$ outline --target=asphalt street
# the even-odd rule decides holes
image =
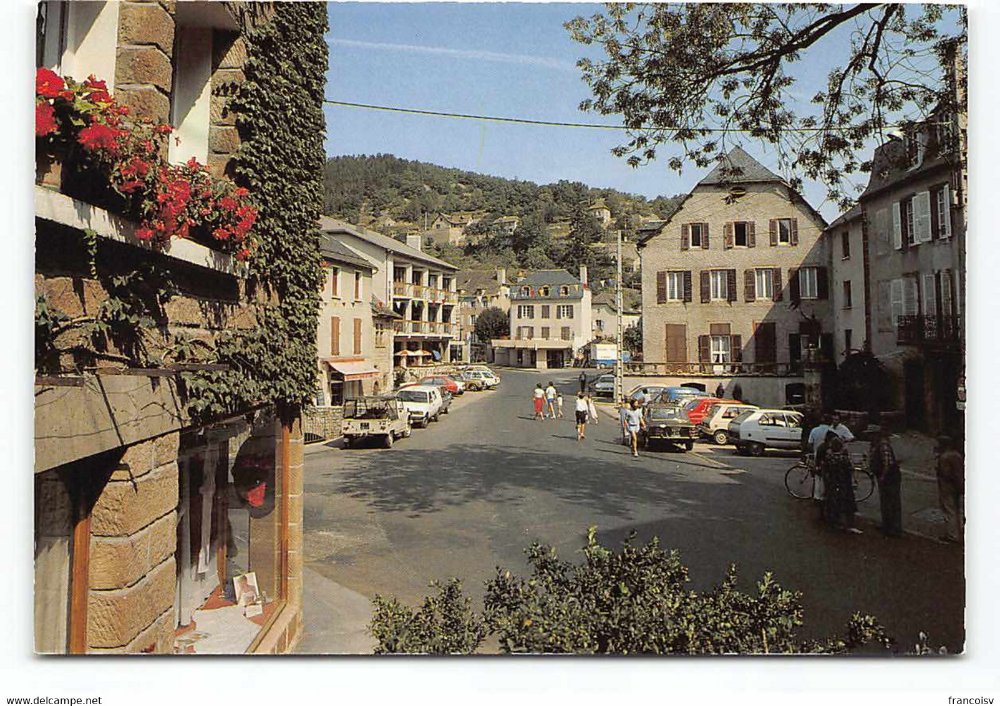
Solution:
[[[344,620],[362,621],[365,602],[376,594],[392,595],[414,606],[429,592],[428,582],[458,576],[476,600],[498,566],[520,573],[527,569],[523,549],[535,540],[555,546],[563,558],[579,557],[588,526],[597,525],[601,542],[616,547],[634,529],[641,541],[657,535],[664,547],[677,548],[690,568],[693,589],[706,589],[720,582],[729,563],[737,563],[743,584],[749,588],[768,570],[784,586],[801,592],[805,615],[804,638],[840,634],[853,612],[874,614],[901,644],[910,647],[921,630],[953,653],[963,648],[964,588],[962,548],[911,536],[889,540],[867,525],[862,535],[837,534],[821,525],[810,502],[793,500],[784,490],[783,475],[796,457],[772,452],[762,459],[736,456],[731,448],[700,444],[690,453],[668,450],[645,452],[636,460],[618,442],[617,423],[605,416],[588,427],[587,440],[577,442],[571,414],[578,371],[504,372],[500,389],[456,398],[452,413],[387,450],[373,448],[341,449],[338,441],[307,449],[305,501],[306,630],[301,652],[360,651],[366,643],[355,625],[353,641],[341,639]],[[530,398],[533,383],[552,380],[566,393],[566,419],[533,421]],[[347,605],[352,618],[340,618]]]

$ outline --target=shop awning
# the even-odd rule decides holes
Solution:
[[[330,368],[341,375],[345,381],[359,380],[379,376],[380,372],[369,363],[365,361],[355,361],[351,362],[337,361],[330,361],[325,361]]]

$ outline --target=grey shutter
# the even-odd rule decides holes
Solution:
[[[730,339],[732,362],[742,362],[742,340],[740,335],[732,335]]]
[[[657,301],[658,304],[664,304],[667,300],[667,274],[664,270],[656,273]],[[558,312],[558,305],[557,307],[557,314]]]
[[[710,335],[698,335],[699,362],[710,362]]]
[[[778,223],[777,219],[769,219],[769,237],[771,246],[776,246],[778,241]]]
[[[732,249],[734,245],[734,225],[731,221],[724,224],[724,249]]]
[[[747,224],[747,241],[748,247],[755,247],[756,242],[755,239],[755,222],[750,220]]]
[[[703,270],[700,274],[700,281],[701,299],[702,303],[709,303],[711,300],[711,295],[710,274],[708,270]]]
[[[702,249],[709,249],[709,223],[702,223]]]
[[[690,246],[690,228],[689,224],[682,224],[681,229],[681,250],[688,250]]]
[[[692,271],[685,271],[683,274],[683,286],[684,284],[683,299],[684,302],[692,302]]]
[[[746,302],[754,302],[756,299],[755,274],[755,270],[751,269],[747,269],[745,272],[745,289],[744,293]]]
[[[783,283],[781,271],[781,268],[772,268],[773,282],[773,301],[777,302],[782,301]]]
[[[790,221],[790,241],[791,245],[798,245],[798,232],[797,219],[793,217]]]
[[[737,301],[737,269],[729,269],[727,272],[727,300],[731,302]]]

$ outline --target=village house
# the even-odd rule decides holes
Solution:
[[[893,406],[904,411],[908,426],[934,433],[962,434],[964,424],[957,397],[959,384],[964,375],[966,230],[967,226],[966,113],[953,106],[964,106],[964,99],[952,75],[953,102],[942,106],[927,120],[908,129],[901,138],[894,138],[875,150],[870,180],[860,199],[866,229],[869,297],[865,301],[868,347],[888,371],[894,383]]]
[[[273,653],[293,650],[302,632],[302,437],[299,406],[266,395],[226,397],[226,383],[251,377],[263,387],[285,380],[283,371],[257,368],[251,355],[238,364],[228,355],[227,342],[268,333],[259,324],[259,298],[247,291],[247,268],[216,238],[197,233],[197,220],[188,232],[159,245],[113,194],[103,171],[85,172],[51,142],[36,155],[35,240],[36,331],[46,331],[35,358],[35,496],[34,649],[41,653]],[[194,159],[199,165],[189,166],[221,189],[234,187],[218,177],[232,173],[242,139],[259,140],[257,112],[237,107],[230,97],[244,85],[254,56],[272,66],[281,58],[245,41],[250,33],[269,23],[281,41],[321,42],[326,13],[274,3],[158,2],[44,2],[38,7],[38,97],[43,100],[65,100],[52,86],[66,78],[104,80],[110,97],[94,98],[105,87],[91,81],[90,102],[128,106],[130,115],[177,127],[157,152],[154,142],[143,158],[167,168]],[[326,59],[311,66],[305,61],[294,74],[275,68],[295,115],[322,120],[321,105],[300,97],[310,82],[322,80]],[[308,258],[313,235],[308,224],[285,245],[291,258]],[[308,148],[314,140],[316,193],[321,192],[322,139],[311,132],[294,135]],[[240,606],[236,593],[255,579],[252,601]],[[254,228],[266,222],[264,194],[248,193],[262,209]],[[310,347],[314,333],[309,329],[300,340],[289,334],[290,345]],[[58,137],[74,139],[65,122],[54,125]],[[280,191],[281,166],[266,174]],[[125,133],[136,134],[142,126],[126,121]],[[301,212],[318,211],[320,204],[301,203]],[[239,116],[251,127],[240,133],[234,125]]]
[[[579,279],[563,269],[531,271],[510,288],[510,339],[493,339],[494,359],[497,365],[545,369],[567,367],[584,356],[584,347],[591,342],[591,293],[588,283],[586,266],[581,265]]]
[[[392,340],[394,367],[405,368],[448,362],[461,355],[461,342],[458,337],[458,293],[456,289],[457,267],[423,252],[420,235],[409,235],[405,243],[370,230],[328,217],[322,217],[321,230],[373,265],[372,295],[399,317],[393,321],[394,330]]]
[[[610,337],[614,338],[617,334],[617,310],[614,291],[605,291],[592,297],[592,338]],[[629,307],[623,295],[622,331],[633,325],[638,325],[641,317],[639,310]]]
[[[640,241],[644,364],[650,371],[688,375],[766,375],[799,376],[806,349],[812,347],[829,356],[832,345],[832,320],[827,253],[822,235],[826,222],[786,181],[782,180],[737,146],[693,189],[669,218],[656,227],[645,226]],[[767,403],[786,403],[770,384]],[[796,381],[791,378],[785,386],[791,400]]]
[[[423,234],[424,242],[442,245],[448,244],[453,245],[462,245],[465,241],[465,229],[480,220],[484,214],[480,212],[457,212],[451,214],[439,213]]]
[[[867,345],[866,320],[868,290],[865,274],[866,255],[863,235],[863,214],[860,206],[856,206],[829,224],[824,234],[830,256],[830,281],[834,328],[833,345],[833,361],[839,365],[849,355],[863,349]]]
[[[587,208],[587,212],[603,227],[607,227],[612,222],[612,214],[610,210],[603,199],[598,199]]]
[[[516,216],[505,215],[497,219],[493,224],[494,232],[508,236],[512,236],[520,226],[521,222],[520,218]]]
[[[463,270],[458,272],[456,278],[459,297],[459,336],[463,346],[461,361],[485,361],[489,359],[489,341],[480,341],[475,332],[477,319],[486,309],[496,307],[508,315],[510,308],[510,287],[506,280],[506,268],[497,268],[493,270]]]

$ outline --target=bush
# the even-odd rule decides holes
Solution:
[[[722,583],[708,593],[687,590],[688,572],[677,551],[663,551],[655,537],[643,546],[633,545],[634,533],[617,553],[596,543],[596,528],[591,528],[580,566],[559,559],[553,548],[535,543],[526,550],[533,572],[525,579],[498,568],[496,576],[487,583],[482,618],[476,616],[456,579],[439,588],[439,595],[427,598],[417,612],[377,595],[370,631],[378,642],[377,653],[429,653],[468,654],[476,651],[487,635],[495,636],[504,653],[723,654],[788,653],[844,653],[872,644],[884,650],[892,643],[873,617],[854,614],[843,637],[811,642],[797,640],[796,631],[802,624],[801,594],[783,589],[768,572],[749,593],[737,590],[737,569],[731,565]]]

